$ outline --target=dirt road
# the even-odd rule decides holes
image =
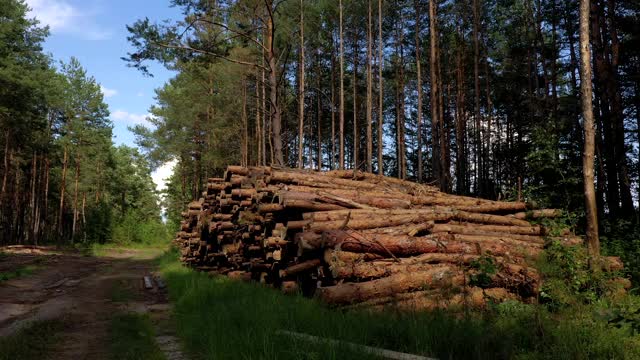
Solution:
[[[104,359],[109,357],[109,324],[114,315],[130,312],[149,314],[156,328],[157,341],[168,359],[183,359],[169,325],[169,308],[165,290],[158,288],[157,281],[153,289],[145,289],[142,278],[153,274],[154,266],[152,259],[156,254],[147,251],[123,250],[108,251],[105,257],[84,256],[79,253],[60,252],[47,248],[5,248],[0,250],[4,253],[0,263],[0,274],[27,266],[33,270],[31,274],[0,283],[0,337],[10,335],[36,321],[63,318],[65,325],[63,341],[57,344],[50,357],[54,359]]]

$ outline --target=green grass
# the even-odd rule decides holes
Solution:
[[[0,360],[40,360],[49,358],[50,351],[61,339],[62,332],[64,328],[64,322],[61,320],[48,320],[34,323],[27,328],[13,335],[4,338],[0,338]]]
[[[169,243],[142,244],[134,243],[123,245],[109,243],[105,244],[93,244],[81,250],[88,256],[104,257],[114,254],[123,254],[132,250],[135,252],[134,256],[139,256],[149,258],[157,256],[163,253],[168,247]]]
[[[129,313],[127,314],[117,314],[111,321],[109,334],[110,338],[109,340],[110,348],[109,347],[110,358],[116,360],[164,360],[165,356],[159,348],[155,341],[155,335],[152,323],[147,315]]]
[[[343,349],[291,340],[275,333],[282,329],[392,350],[447,359],[640,359],[640,336],[633,336],[631,326],[623,324],[619,327],[610,324],[600,311],[610,306],[603,304],[569,308],[562,313],[552,313],[543,306],[512,302],[499,305],[485,312],[465,315],[444,312],[400,313],[391,311],[382,313],[348,312],[330,309],[311,299],[283,295],[276,291],[256,285],[231,281],[222,277],[212,278],[205,274],[192,271],[180,266],[175,253],[168,253],[160,259],[160,266],[168,285],[178,334],[190,354],[196,359],[359,359],[371,357]]]
[[[27,265],[18,268],[14,270],[5,272],[0,272],[0,283],[13,279],[22,277],[27,276],[32,274],[36,271],[42,267],[35,265]]]

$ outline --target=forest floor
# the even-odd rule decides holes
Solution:
[[[47,247],[12,247],[0,249],[0,358],[23,359],[39,358],[64,359],[107,359],[111,358],[172,359],[182,359],[177,340],[173,335],[166,290],[159,288],[156,281],[152,290],[144,288],[143,276],[156,276],[154,258],[161,254],[162,250],[155,251],[130,249],[101,249],[99,256],[91,256],[75,251],[61,251]],[[52,328],[51,334],[39,334],[38,329]],[[39,336],[48,344],[32,344],[40,341]]]

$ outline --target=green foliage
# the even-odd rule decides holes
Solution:
[[[615,285],[610,281],[615,277],[620,275],[616,273],[604,272],[591,265],[594,260],[587,255],[585,248],[577,246],[566,246],[555,240],[545,250],[537,264],[544,279],[540,294],[540,301],[547,304],[550,308],[555,309],[582,304],[588,304],[596,302],[603,296],[615,290]]]
[[[483,256],[478,259],[471,262],[470,267],[476,270],[476,272],[472,273],[469,277],[470,282],[469,285],[484,288],[488,287],[492,282],[492,276],[496,274],[497,268],[495,261],[492,257],[488,256]]]
[[[122,217],[116,217],[116,222],[112,228],[110,242],[120,245],[141,244],[149,245],[168,242],[170,236],[166,227],[158,218],[154,219],[149,219],[135,210],[130,210]]]
[[[62,332],[64,329],[64,322],[60,320],[48,320],[44,321],[35,322],[28,327],[11,336],[0,338],[0,360],[40,360],[48,358],[53,347],[58,344],[62,337]]]
[[[637,286],[640,284],[640,228],[636,222],[624,219],[612,220],[605,219],[600,230],[601,234],[600,238],[602,246],[602,250],[605,255],[618,256],[622,259],[625,267],[624,272],[631,278],[633,283]]]
[[[129,314],[117,314],[112,318],[109,331],[109,342],[110,358],[116,360],[164,360],[165,356],[159,348],[155,341],[155,334],[152,323],[147,315],[143,315],[131,313]]]

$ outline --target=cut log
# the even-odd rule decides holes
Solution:
[[[452,266],[442,266],[431,270],[411,273],[402,273],[379,279],[360,283],[344,283],[332,286],[317,289],[317,296],[322,300],[330,304],[338,305],[355,303],[365,301],[374,298],[390,296],[394,294],[429,288],[458,287],[464,285],[465,281],[465,277],[462,271],[456,267]]]

